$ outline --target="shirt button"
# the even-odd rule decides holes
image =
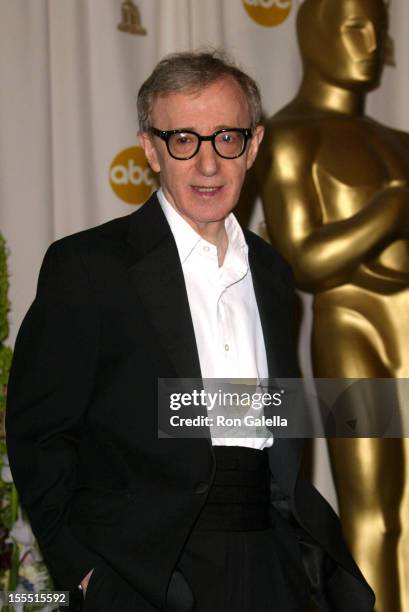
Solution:
[[[204,246],[203,249],[205,252],[209,252],[210,248],[209,246]]]
[[[205,482],[200,482],[196,485],[195,489],[195,493],[198,494],[202,494],[206,493],[209,487],[209,485]]]
[[[229,351],[229,344],[226,344],[224,345],[225,351]]]

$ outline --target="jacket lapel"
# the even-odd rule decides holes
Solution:
[[[249,247],[249,261],[252,274],[253,284],[261,322],[264,337],[269,373],[270,378],[283,377],[297,377],[297,367],[294,355],[294,348],[291,342],[291,329],[288,323],[290,310],[289,295],[290,287],[282,279],[282,272],[269,247],[258,237],[246,230],[245,234]]]
[[[291,326],[288,322],[291,307],[290,298],[290,287],[282,278],[282,272],[278,263],[273,257],[271,251],[260,239],[249,232],[244,232],[249,246],[249,259],[256,299],[259,311],[264,338],[269,372],[269,378],[273,383],[275,378],[294,378],[298,376],[298,370],[295,355],[295,351],[291,339]],[[303,440],[279,438],[275,437],[273,446],[269,448],[269,458],[270,468],[282,491],[290,497],[293,495],[302,455]]]
[[[177,376],[185,378],[201,378],[200,365],[193,326],[182,269],[176,245],[171,231],[155,194],[154,194],[146,204],[134,214],[131,223],[128,240],[132,247],[128,271],[129,275],[132,280],[160,341],[175,369]]]

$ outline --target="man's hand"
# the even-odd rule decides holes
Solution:
[[[83,592],[84,598],[85,596],[89,581],[94,570],[92,569],[83,579],[80,584],[81,589]]]

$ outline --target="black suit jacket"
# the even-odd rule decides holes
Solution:
[[[130,589],[135,610],[146,612],[164,608],[168,586],[182,548],[203,505],[214,475],[215,463],[211,445],[207,439],[166,440],[157,438],[157,378],[183,377],[201,378],[199,361],[183,275],[174,238],[155,195],[139,211],[56,242],[47,251],[39,277],[37,295],[23,323],[17,340],[9,386],[7,421],[8,448],[13,475],[36,536],[58,587],[73,590],[92,567],[97,581],[103,575],[105,583]],[[373,596],[344,545],[337,517],[316,490],[299,476],[302,441],[277,439],[268,454],[274,482],[272,503],[300,541],[318,600],[328,609],[351,612],[365,612],[372,609]],[[265,241],[246,231],[251,271],[264,334],[270,377],[296,377],[297,369],[291,340],[290,301],[293,288],[290,270],[285,262]],[[332,563],[326,586],[321,586],[331,558]],[[112,600],[110,609],[121,609],[121,604]]]

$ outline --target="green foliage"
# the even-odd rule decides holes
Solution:
[[[6,455],[6,447],[4,427],[4,421],[7,383],[11,363],[12,353],[11,349],[3,344],[9,333],[8,318],[9,306],[8,295],[9,281],[8,283],[7,256],[5,241],[0,234],[0,469],[4,468],[4,462]],[[0,548],[3,549],[1,557],[0,582],[1,588],[5,588],[6,570],[7,563],[6,561],[8,553],[5,547],[5,539],[15,520],[12,510],[11,498],[13,493],[14,485],[9,482],[5,482],[0,475]]]
[[[8,320],[8,313],[9,309],[8,292],[9,285],[7,267],[7,253],[4,239],[0,234],[0,347],[9,334]]]
[[[54,588],[43,561],[36,556],[29,562],[20,562],[21,554],[24,548],[19,540],[15,530],[17,518],[26,520],[24,514],[19,507],[18,495],[10,474],[7,457],[4,424],[7,385],[11,363],[12,355],[11,349],[4,344],[9,332],[8,317],[10,305],[8,299],[8,289],[7,252],[4,239],[0,236],[0,590],[14,590],[18,587],[25,589],[27,585],[37,591]],[[25,606],[25,610],[39,610],[38,606]],[[39,549],[35,545],[36,553]]]
[[[8,284],[7,257],[5,242],[0,234],[0,415],[1,421],[3,424],[4,416],[6,389],[11,362],[12,354],[11,349],[3,344],[8,334],[8,313],[9,309],[8,292],[9,282]],[[4,442],[4,428],[2,424],[0,432],[0,452],[4,452],[3,444]]]
[[[9,373],[11,363],[12,353],[11,349],[3,344],[8,335],[9,330],[8,323],[8,313],[9,309],[8,292],[9,282],[8,284],[7,257],[5,242],[0,234],[0,417],[1,421],[0,436],[0,458],[5,452],[4,429],[4,416],[6,396],[6,389]]]

